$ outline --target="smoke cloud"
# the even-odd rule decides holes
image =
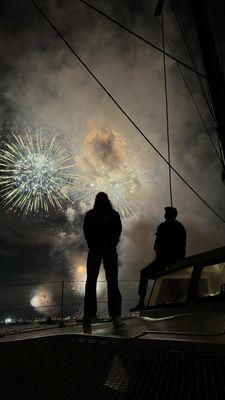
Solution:
[[[157,226],[163,219],[164,209],[169,203],[168,168],[153,150],[96,84],[60,41],[29,2],[22,0],[16,4],[12,1],[4,2],[1,49],[3,62],[0,68],[4,80],[0,84],[1,91],[0,106],[2,140],[12,140],[11,132],[14,128],[22,134],[25,126],[32,131],[39,129],[47,136],[56,134],[70,150],[77,166],[76,172],[88,177],[97,176],[102,169],[115,175],[126,166],[133,166],[132,175],[136,169],[136,186],[129,196],[128,201],[135,199],[135,212],[126,214],[123,220],[123,232],[119,246],[120,279],[138,279],[140,269],[149,263],[154,257],[153,243]],[[162,154],[167,157],[162,59],[160,54],[94,13],[78,2],[68,1],[64,5],[57,1],[40,1],[40,5],[113,95]],[[77,267],[85,265],[87,250],[82,231],[84,214],[94,203],[94,191],[88,196],[78,182],[72,203],[63,214],[57,213],[47,216],[20,216],[3,210],[0,216],[2,229],[0,235],[1,277],[3,281],[10,281],[65,279],[77,277]],[[167,60],[168,88],[172,163],[203,197],[223,215],[225,215],[224,188],[220,179],[220,165],[174,62]],[[224,224],[201,203],[173,173],[172,179],[174,203],[178,210],[178,219],[186,226],[188,235],[187,256],[224,245]],[[97,0],[96,5],[161,47],[161,33],[154,15],[154,2],[140,1],[137,9],[130,1],[104,2]],[[186,51],[168,4],[165,10],[165,30],[178,58],[187,59]],[[196,78],[192,73],[185,70],[185,75],[214,138],[215,132]],[[178,7],[185,7],[185,23],[189,30],[197,60],[201,64],[190,11],[183,0]],[[137,284],[122,288],[122,293],[128,297],[136,296]],[[66,289],[80,301],[80,294],[71,285]],[[101,299],[105,294],[104,290],[99,295]],[[144,181],[140,172],[144,169]]]

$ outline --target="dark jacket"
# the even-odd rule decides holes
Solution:
[[[83,229],[85,238],[87,242],[89,248],[110,247],[116,247],[119,241],[120,235],[122,230],[122,226],[119,214],[113,209],[104,214],[97,214],[94,209],[92,209],[86,213],[84,221]]]
[[[156,234],[156,239],[154,244],[154,248],[156,252],[156,257],[164,259],[167,261],[175,261],[184,257],[186,253],[186,231],[184,227],[181,223],[176,220],[172,221],[165,221],[158,226]]]

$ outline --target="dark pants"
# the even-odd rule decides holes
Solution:
[[[97,310],[96,287],[98,277],[101,263],[103,260],[108,291],[108,312],[111,317],[116,317],[121,315],[121,306],[122,298],[119,290],[118,283],[118,258],[116,248],[111,248],[109,249],[90,249],[88,254],[87,263],[87,276],[85,289],[84,310],[84,317],[95,317]]]
[[[157,258],[154,261],[141,270],[140,275],[139,287],[138,292],[139,295],[144,298],[146,294],[147,290],[148,282],[149,279],[154,279],[154,275],[157,270],[159,267],[160,266],[166,265],[167,262],[164,260]]]

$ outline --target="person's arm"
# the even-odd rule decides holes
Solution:
[[[114,233],[113,244],[116,246],[118,244],[122,230],[122,225],[120,217],[118,213],[116,213],[115,216],[114,229]]]
[[[83,229],[84,235],[84,236],[89,248],[91,247],[92,238],[91,229],[90,216],[87,212],[84,219]]]

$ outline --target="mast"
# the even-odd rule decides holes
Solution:
[[[192,10],[194,17],[204,65],[206,74],[208,79],[208,83],[212,101],[215,116],[219,141],[222,155],[222,179],[225,183],[225,84],[217,51],[213,34],[211,30],[205,0],[190,0]]]

